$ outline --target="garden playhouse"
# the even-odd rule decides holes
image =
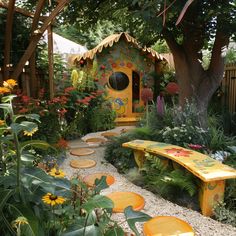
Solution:
[[[76,56],[73,60],[74,66],[75,64],[78,70],[86,68],[89,69],[94,65],[94,61],[96,60],[96,67],[95,80],[97,80],[99,84],[105,87],[117,116],[116,121],[116,125],[126,125],[135,123],[137,121],[144,109],[143,102],[141,98],[142,90],[145,87],[153,87],[156,82],[153,78],[153,74],[162,72],[163,65],[167,63],[165,59],[153,49],[145,47],[141,47],[137,41],[127,33],[122,33],[110,35],[94,48],[81,55]]]

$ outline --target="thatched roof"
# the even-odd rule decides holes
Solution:
[[[123,33],[115,34],[111,35],[100,42],[102,43],[99,44],[94,48],[88,51],[81,55],[79,55],[73,58],[74,63],[82,59],[87,60],[85,59],[90,59],[92,60],[97,53],[101,53],[102,52],[104,48],[111,47],[112,47],[114,43],[116,43],[121,39],[123,38],[124,39],[135,47],[141,50],[146,54],[151,56],[154,59],[161,60],[165,59],[163,57],[154,50],[150,48],[145,47],[141,47],[140,45],[135,38],[131,37],[128,33],[122,32]]]

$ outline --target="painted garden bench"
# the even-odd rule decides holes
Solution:
[[[139,168],[141,168],[145,161],[145,153],[149,153],[155,155],[164,157],[177,163],[182,166],[189,171],[194,175],[200,179],[201,185],[199,189],[199,201],[201,210],[203,215],[207,216],[211,216],[213,213],[213,208],[215,204],[219,201],[223,200],[224,196],[225,182],[226,179],[236,178],[236,170],[215,160],[208,156],[198,152],[173,145],[164,143],[144,140],[135,140],[122,144],[123,147],[130,148],[134,150],[134,154],[135,160]]]

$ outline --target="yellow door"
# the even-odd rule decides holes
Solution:
[[[126,67],[116,67],[110,75],[108,79],[108,88],[107,86],[108,96],[112,101],[113,109],[116,111],[117,117],[128,117],[132,116],[132,70]]]

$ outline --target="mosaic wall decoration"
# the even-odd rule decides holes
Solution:
[[[96,58],[99,66],[98,67],[97,76],[102,84],[105,85],[109,77],[117,67],[125,67],[137,72],[140,75],[141,81],[143,77],[152,79],[147,76],[150,72],[154,71],[154,64],[152,60],[145,55],[143,55],[141,50],[134,47],[130,44],[124,41],[125,40],[121,40],[115,44],[111,47],[106,48],[99,54],[97,54]]]

